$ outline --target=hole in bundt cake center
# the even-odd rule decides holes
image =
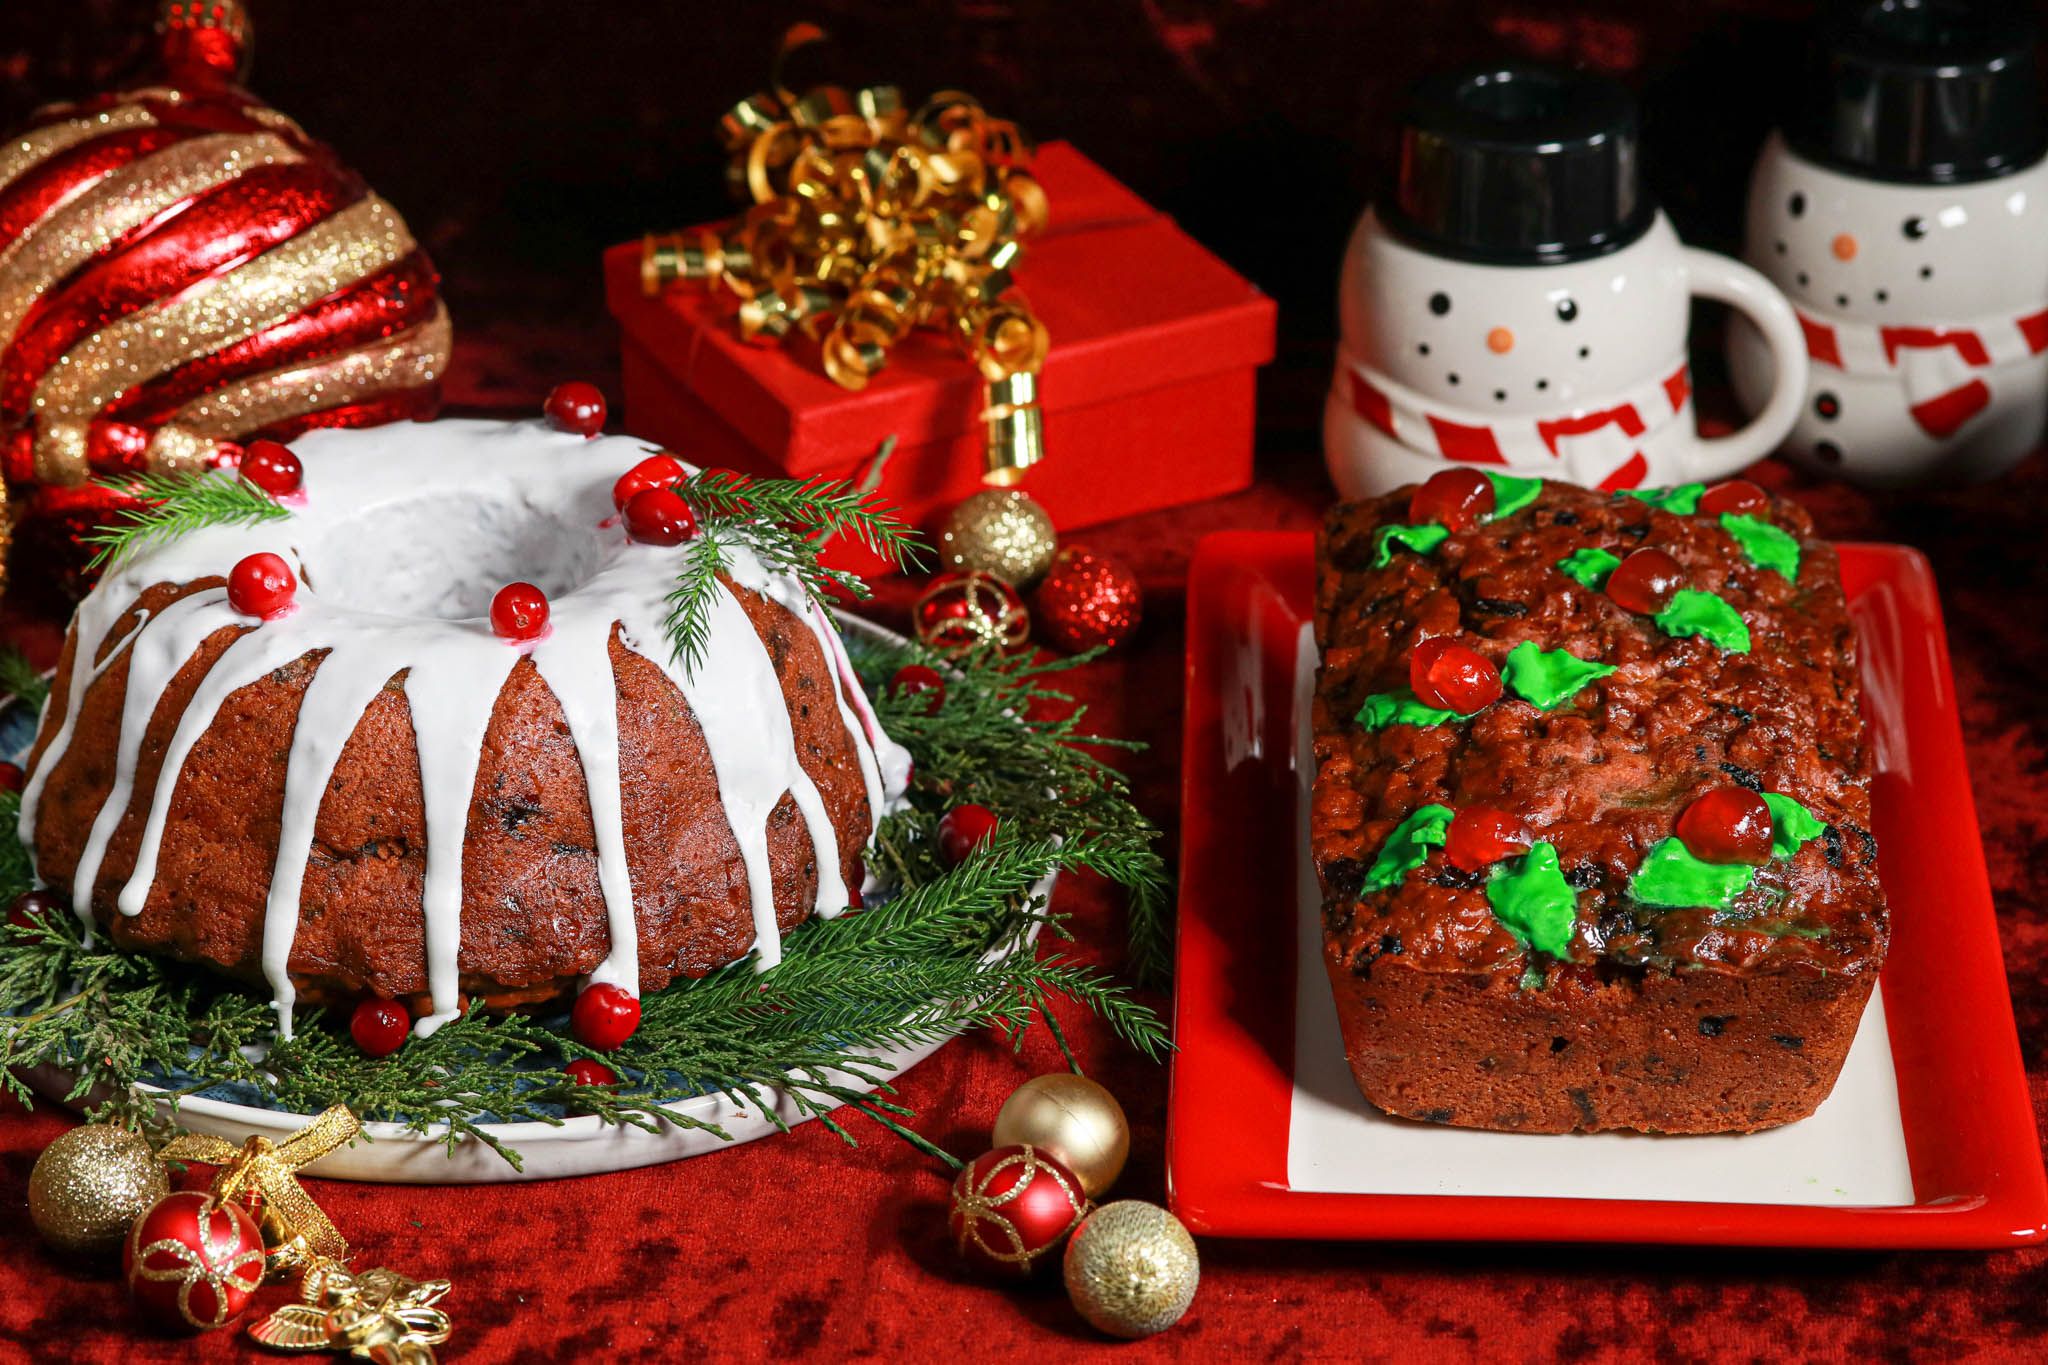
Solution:
[[[307,586],[323,598],[348,607],[393,615],[457,620],[485,616],[495,593],[509,582],[530,582],[553,600],[579,587],[599,569],[604,545],[590,527],[561,519],[558,512],[514,499],[499,500],[450,494],[379,506],[334,527],[303,555]]]

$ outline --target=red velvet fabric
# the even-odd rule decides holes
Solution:
[[[614,1175],[513,1186],[429,1188],[308,1182],[366,1259],[456,1280],[449,1359],[463,1361],[905,1358],[1294,1358],[1705,1359],[2037,1358],[2048,1345],[2048,1251],[1892,1256],[1603,1248],[1417,1247],[1203,1240],[1203,1287],[1182,1325],[1142,1346],[1114,1346],[1081,1323],[1053,1277],[1024,1289],[980,1284],[956,1264],[943,1232],[947,1171],[858,1117],[854,1149],[817,1127],[671,1166]],[[2048,960],[2048,716],[2040,698],[2048,651],[2040,613],[2048,572],[2037,541],[2048,498],[2048,461],[2038,457],[2005,481],[1958,495],[1880,498],[1799,482],[1768,464],[1758,477],[1795,487],[1832,536],[1908,540],[1931,554],[1942,585],[1974,782],[2037,1111],[2048,1092],[2042,1048]],[[1128,559],[1147,589],[1147,623],[1132,646],[1074,676],[1094,727],[1153,746],[1127,762],[1141,805],[1175,838],[1184,571],[1195,542],[1211,529],[1309,527],[1328,495],[1312,452],[1267,452],[1267,476],[1249,493],[1079,533],[1073,541]],[[132,1310],[111,1270],[66,1264],[44,1249],[20,1214],[35,1154],[73,1120],[49,1104],[26,1116],[11,1102],[1,1109],[0,1222],[0,1362],[270,1359],[228,1332],[195,1341],[155,1335]],[[1015,1056],[991,1037],[959,1039],[902,1079],[920,1129],[964,1159],[982,1150],[996,1107],[1022,1078],[1058,1064],[1042,1030]],[[1165,1074],[1069,1010],[1061,1018],[1089,1070],[1120,1095],[1134,1126],[1133,1156],[1117,1195],[1162,1200]],[[1119,910],[1103,886],[1075,877],[1058,894],[1088,960],[1119,963]],[[902,626],[912,585],[886,584],[876,616]],[[56,630],[14,610],[11,633],[47,652]],[[458,367],[457,396],[478,397],[485,377],[473,360]],[[481,337],[471,356],[530,345],[530,339]]]

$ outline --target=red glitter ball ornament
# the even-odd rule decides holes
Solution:
[[[602,433],[608,410],[602,392],[594,385],[581,381],[570,381],[557,386],[548,394],[544,404],[544,413],[549,425],[560,431],[591,438]]]
[[[993,645],[1008,649],[1023,644],[1029,635],[1030,619],[1015,589],[982,569],[941,575],[932,580],[913,608],[913,625],[918,640],[930,647],[952,653],[981,645]]]
[[[958,1253],[972,1266],[992,1276],[1026,1279],[1080,1222],[1091,1207],[1078,1178],[1061,1163],[1027,1143],[996,1148],[968,1164],[957,1174],[949,1198],[948,1227]]]
[[[1761,795],[1741,786],[1725,786],[1711,790],[1696,799],[1679,815],[1675,832],[1688,851],[1705,863],[1760,865],[1769,861],[1772,849],[1773,823],[1769,807]]]
[[[205,1331],[222,1327],[238,1317],[262,1282],[265,1269],[264,1243],[256,1221],[236,1202],[217,1202],[209,1193],[187,1190],[168,1193],[133,1223],[123,1251],[123,1272],[131,1294],[150,1315],[166,1326]]]
[[[276,441],[256,440],[248,444],[238,467],[242,477],[277,499],[299,492],[303,481],[303,464],[288,447]]]
[[[571,1025],[574,1036],[587,1047],[609,1052],[621,1045],[636,1031],[641,1015],[641,1004],[638,998],[611,983],[599,983],[586,988],[577,998],[572,1010]]]
[[[494,596],[489,611],[489,618],[494,633],[506,640],[520,642],[539,639],[547,633],[549,626],[549,604],[544,592],[532,583],[514,582],[500,589]]]
[[[322,143],[237,84],[253,40],[243,0],[171,0],[161,9],[155,66],[131,85],[46,110],[16,133],[0,224],[0,256],[10,259],[9,342],[0,364],[0,457],[26,562],[77,593],[91,585],[89,536],[139,507],[132,476],[232,470],[258,436],[287,441],[312,428],[357,427],[434,415],[452,341],[435,268],[398,214]],[[112,384],[73,382],[111,365],[127,378]]]
[[[1059,551],[1036,592],[1035,612],[1044,634],[1056,647],[1071,653],[1096,648],[1114,648],[1130,638],[1142,621],[1142,593],[1136,575],[1118,559],[1073,546]]]
[[[228,577],[228,604],[237,612],[269,620],[281,616],[291,607],[297,586],[296,579],[286,561],[274,553],[260,552],[246,556],[235,564]]]
[[[368,1056],[380,1058],[395,1054],[410,1035],[412,1019],[404,1005],[394,1000],[370,997],[360,1002],[350,1017],[350,1034],[359,1049]]]

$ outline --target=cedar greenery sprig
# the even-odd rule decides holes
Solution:
[[[1073,1064],[1049,1008],[1058,995],[1096,1013],[1135,1049],[1156,1058],[1170,1046],[1158,1015],[1103,972],[1056,950],[1045,939],[1065,931],[1032,889],[1048,870],[1092,870],[1131,892],[1134,943],[1163,929],[1139,927],[1165,900],[1155,830],[1129,805],[1114,771],[1073,749],[1075,717],[1044,680],[1073,661],[1034,663],[989,652],[950,662],[947,696],[936,717],[887,694],[877,700],[917,765],[909,806],[882,820],[873,857],[898,894],[872,909],[830,920],[809,920],[787,935],[782,965],[758,975],[747,961],[647,996],[639,1031],[602,1060],[625,1078],[619,1087],[576,1087],[560,1067],[590,1053],[558,1021],[476,1009],[382,1061],[366,1057],[349,1042],[345,1012],[301,1008],[291,1042],[278,1041],[268,998],[199,968],[92,943],[67,910],[36,916],[26,928],[0,929],[0,1089],[30,1099],[14,1067],[52,1066],[75,1074],[74,1098],[105,1088],[96,1116],[148,1120],[153,1100],[133,1088],[140,1079],[168,1088],[170,1101],[222,1082],[240,1083],[287,1110],[312,1113],[336,1101],[451,1144],[475,1137],[519,1163],[490,1125],[517,1120],[559,1123],[564,1109],[652,1130],[662,1123],[724,1131],[663,1106],[716,1092],[777,1122],[776,1093],[851,1143],[842,1106],[858,1111],[927,1152],[953,1161],[910,1127],[913,1116],[894,1096],[882,1052],[987,1025],[1017,1040],[1040,1018]],[[964,798],[990,805],[1004,823],[996,841],[956,868],[945,868],[931,848],[939,814]],[[879,646],[853,634],[846,642],[872,692],[902,664],[934,657],[918,646]],[[0,897],[27,887],[26,854],[0,837]],[[0,827],[19,811],[16,796],[0,792]]]
[[[96,481],[100,487],[139,498],[145,505],[125,510],[120,520],[87,533],[83,540],[96,547],[90,567],[110,567],[137,552],[147,543],[173,539],[204,526],[246,524],[285,519],[291,514],[269,494],[232,471],[214,470],[195,475],[147,473],[109,477]]]
[[[10,646],[0,646],[0,697],[10,696],[18,700],[32,712],[40,712],[49,695],[51,682],[17,649]]]
[[[913,569],[922,563],[923,549],[913,530],[888,509],[875,505],[872,492],[846,482],[817,478],[805,480],[755,478],[727,470],[699,470],[673,486],[697,519],[697,532],[684,544],[684,565],[668,598],[666,626],[675,657],[692,674],[705,657],[719,576],[730,571],[734,549],[749,550],[766,570],[795,577],[813,601],[826,606],[834,590],[859,600],[871,592],[857,575],[822,565],[818,559],[819,542],[833,535],[848,535],[900,569]]]

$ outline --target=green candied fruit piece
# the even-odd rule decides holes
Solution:
[[[1389,836],[1368,872],[1361,888],[1361,894],[1379,891],[1398,885],[1406,875],[1425,860],[1429,847],[1444,845],[1454,812],[1441,804],[1429,804],[1417,809],[1399,823]]]
[[[1602,589],[1608,577],[1621,561],[1619,557],[1604,549],[1590,547],[1577,550],[1556,563],[1559,570],[1585,587],[1597,591]]]
[[[1391,562],[1393,544],[1398,542],[1418,554],[1428,555],[1449,536],[1448,529],[1434,522],[1414,525],[1396,524],[1380,526],[1373,534],[1375,550],[1372,562],[1374,567],[1384,567]]]
[[[1576,916],[1576,892],[1564,879],[1554,845],[1539,841],[1523,856],[1496,865],[1484,891],[1496,917],[1525,945],[1558,957],[1567,957]]]
[[[1821,836],[1827,827],[1791,796],[1767,792],[1760,794],[1771,811],[1773,823],[1772,856],[1778,858],[1791,857],[1803,844]]]
[[[1737,542],[1751,561],[1764,568],[1776,570],[1789,580],[1796,581],[1800,563],[1800,548],[1796,538],[1773,524],[1745,514],[1724,513],[1719,518],[1720,524]]]
[[[1662,489],[1637,489],[1625,490],[1626,495],[1679,515],[1691,515],[1696,512],[1699,499],[1705,488],[1704,483],[1691,483]]]
[[[1695,857],[1675,835],[1656,843],[1630,882],[1630,893],[1638,902],[1654,907],[1727,909],[1748,885],[1756,870],[1749,865],[1708,863]]]
[[[1694,589],[1680,589],[1668,605],[1652,619],[1664,630],[1674,637],[1701,636],[1729,653],[1748,653],[1752,646],[1749,631],[1739,613],[1723,599],[1712,593]]]
[[[1484,473],[1494,489],[1496,504],[1490,518],[1495,519],[1509,516],[1534,502],[1541,493],[1543,481],[1539,478],[1525,478],[1495,473],[1488,471]]]
[[[1581,660],[1563,650],[1544,650],[1530,641],[1523,641],[1509,652],[1501,675],[1510,691],[1542,710],[1552,710],[1568,701],[1587,685],[1616,671],[1615,666]]]
[[[1371,731],[1379,731],[1397,723],[1427,726],[1468,719],[1468,715],[1429,706],[1420,702],[1411,689],[1404,687],[1394,692],[1369,695],[1356,715],[1357,721]]]

